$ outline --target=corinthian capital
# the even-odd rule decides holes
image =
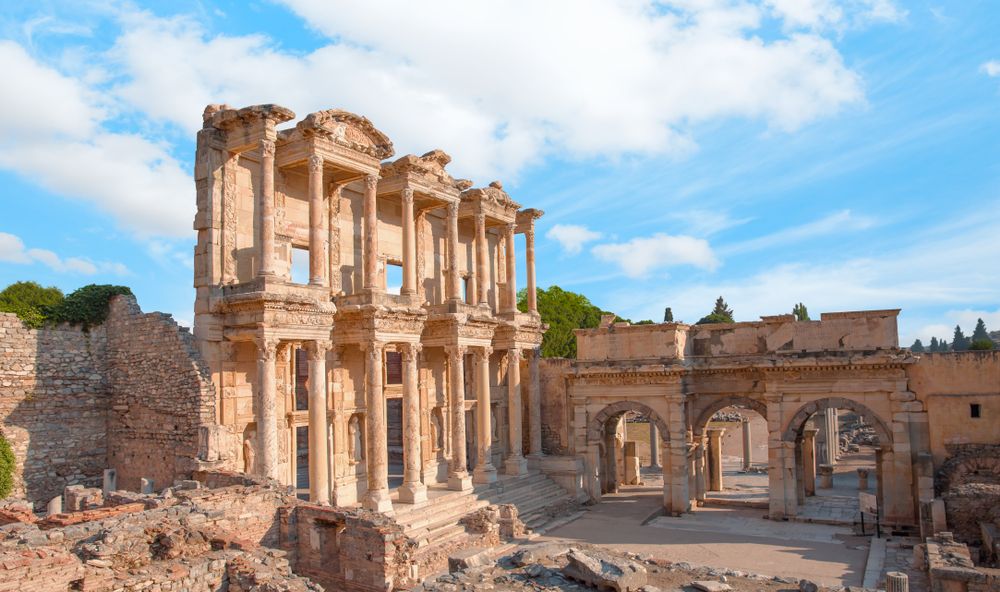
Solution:
[[[324,159],[318,155],[314,154],[309,156],[308,161],[308,168],[311,173],[319,172],[322,171],[324,163]]]
[[[262,139],[260,143],[261,156],[268,158],[273,158],[275,155],[275,141],[267,139]]]
[[[276,360],[277,352],[280,341],[279,339],[272,337],[259,337],[254,340],[257,347],[257,360],[272,361]]]
[[[414,194],[413,189],[409,187],[406,187],[402,190],[401,195],[402,199],[405,204],[412,204],[413,202]]]
[[[465,355],[467,351],[467,346],[461,345],[445,345],[444,349],[449,358],[459,358]]]
[[[447,210],[449,218],[457,218],[459,210],[459,203],[455,202],[449,202],[447,205]]]
[[[366,175],[364,180],[367,190],[376,190],[379,178],[377,175]]]
[[[409,343],[403,343],[400,347],[401,356],[403,361],[407,363],[411,363],[416,361],[418,355],[422,349],[421,344]]]
[[[314,341],[306,342],[306,348],[310,361],[316,361],[325,360],[327,352],[332,348],[332,342],[327,340],[318,340]]]

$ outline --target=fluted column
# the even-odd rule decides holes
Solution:
[[[478,287],[477,298],[477,304],[488,303],[489,282],[487,280],[489,276],[488,265],[488,250],[486,234],[485,214],[477,213],[475,217],[476,249],[477,271],[477,283]]]
[[[378,181],[378,175],[367,175],[364,180],[365,184],[364,193],[364,266],[363,289],[375,291],[379,288],[378,275],[378,252],[379,246],[377,216],[377,204],[376,193]]]
[[[491,483],[497,480],[497,472],[492,462],[492,421],[489,370],[489,360],[492,350],[489,346],[475,349],[477,404],[477,462],[474,472],[474,483]]]
[[[416,503],[428,500],[426,488],[421,479],[421,469],[422,465],[421,446],[420,397],[418,389],[418,355],[421,347],[416,344],[403,344],[401,352],[403,376],[403,431],[404,481],[399,490],[399,502]]]
[[[526,244],[526,256],[527,296],[528,311],[531,313],[537,313],[537,300],[536,285],[535,262],[534,229],[533,222],[525,232]]]
[[[326,225],[327,217],[323,209],[323,175],[324,159],[316,154],[309,156],[308,163],[309,227],[309,265],[310,275],[309,284],[316,286],[326,286],[326,247],[325,242],[328,233]]]
[[[467,349],[463,346],[446,346],[445,350],[448,358],[450,401],[451,405],[452,451],[448,483],[449,489],[463,491],[472,489],[472,481],[467,470],[466,441],[464,368],[464,356]]]
[[[257,348],[257,399],[255,407],[255,413],[257,445],[257,457],[256,466],[258,475],[278,479],[278,432],[276,402],[276,359],[279,340],[272,338],[258,338],[256,342]]]
[[[258,268],[258,276],[275,275],[274,262],[275,229],[274,210],[274,179],[275,157],[275,144],[273,140],[265,139],[260,141],[261,173],[259,192],[260,226],[260,262]]]
[[[540,349],[535,348],[527,351],[529,363],[529,440],[530,446],[529,455],[533,457],[539,457],[543,456],[542,447],[541,414],[541,402],[539,378],[539,369]]]
[[[649,425],[650,455],[650,467],[659,467],[659,432],[655,422],[650,418]]]
[[[454,301],[461,300],[460,279],[458,265],[458,252],[459,248],[458,235],[458,218],[459,204],[456,202],[449,202],[447,206],[447,233],[448,255],[447,299]]]
[[[507,355],[508,371],[507,375],[508,389],[508,415],[509,455],[505,462],[505,472],[509,475],[524,474],[527,470],[527,463],[523,455],[522,446],[522,394],[520,372],[521,349],[515,347],[508,350]]]
[[[327,260],[328,264],[327,281],[331,294],[335,295],[341,290],[340,265],[340,229],[339,225],[340,201],[343,185],[337,184],[332,186],[328,199],[328,221],[327,225],[328,237],[327,243],[328,249]]]
[[[308,355],[308,374],[309,454],[308,461],[310,485],[310,502],[328,504],[330,499],[330,482],[329,478],[327,400],[326,356],[332,344],[328,341],[313,341],[306,344]]]
[[[515,224],[508,224],[505,229],[505,241],[506,287],[507,312],[517,312],[516,268],[515,247],[514,233]]]
[[[752,465],[752,445],[750,427],[750,422],[749,418],[744,416],[741,419],[743,454],[743,471],[749,471]]]
[[[383,355],[384,343],[373,341],[368,344],[365,369],[367,389],[365,423],[365,437],[367,472],[367,490],[362,504],[365,509],[381,512],[387,512],[392,510],[388,489],[388,462],[384,391],[383,390]]]
[[[414,194],[411,188],[407,187],[402,190],[401,196],[402,204],[403,272],[403,279],[401,294],[412,295],[416,293],[416,245],[414,207]]]

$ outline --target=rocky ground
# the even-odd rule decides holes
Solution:
[[[589,545],[565,545],[550,543],[526,547],[494,561],[485,553],[469,553],[451,560],[451,573],[425,582],[421,589],[448,592],[481,591],[485,590],[508,591],[549,590],[572,591],[615,590],[621,592],[723,592],[727,591],[740,592],[863,592],[862,588],[825,588],[808,581],[766,576],[725,569],[695,566],[685,563],[673,563],[627,553],[614,553]]]

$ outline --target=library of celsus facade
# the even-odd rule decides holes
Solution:
[[[292,126],[293,112],[270,104],[239,109],[212,105],[206,109],[196,152],[197,218],[195,335],[218,392],[217,420],[228,436],[224,445],[237,468],[308,489],[310,501],[382,511],[426,500],[428,484],[461,491],[496,480],[498,473],[524,474],[532,457],[541,453],[538,351],[543,329],[535,304],[534,224],[541,211],[520,208],[498,181],[479,189],[445,171],[451,157],[439,150],[394,159],[393,143],[365,118],[336,109],[311,113]],[[517,310],[517,268],[526,269],[527,312]]]

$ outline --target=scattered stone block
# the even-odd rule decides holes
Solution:
[[[475,547],[460,551],[448,557],[449,574],[475,567],[487,566],[495,563],[491,557],[491,549],[475,548]]]
[[[62,513],[63,505],[63,501],[62,496],[58,496],[49,501],[47,505],[47,515],[52,516]]]
[[[619,592],[626,592],[637,591],[647,583],[647,572],[644,566],[632,560],[616,557],[593,551],[583,551],[579,549],[572,549],[567,555],[569,562],[562,571],[566,577],[600,589],[610,589]]]
[[[817,584],[809,580],[805,579],[801,579],[798,584],[798,588],[800,592],[818,592],[819,588]]]
[[[141,483],[140,489],[141,493],[146,494],[150,494],[154,493],[154,484],[152,479],[146,478],[142,478],[140,483]]]
[[[690,586],[698,590],[705,592],[726,592],[732,590],[732,588],[729,584],[712,580],[698,580],[692,582]]]

